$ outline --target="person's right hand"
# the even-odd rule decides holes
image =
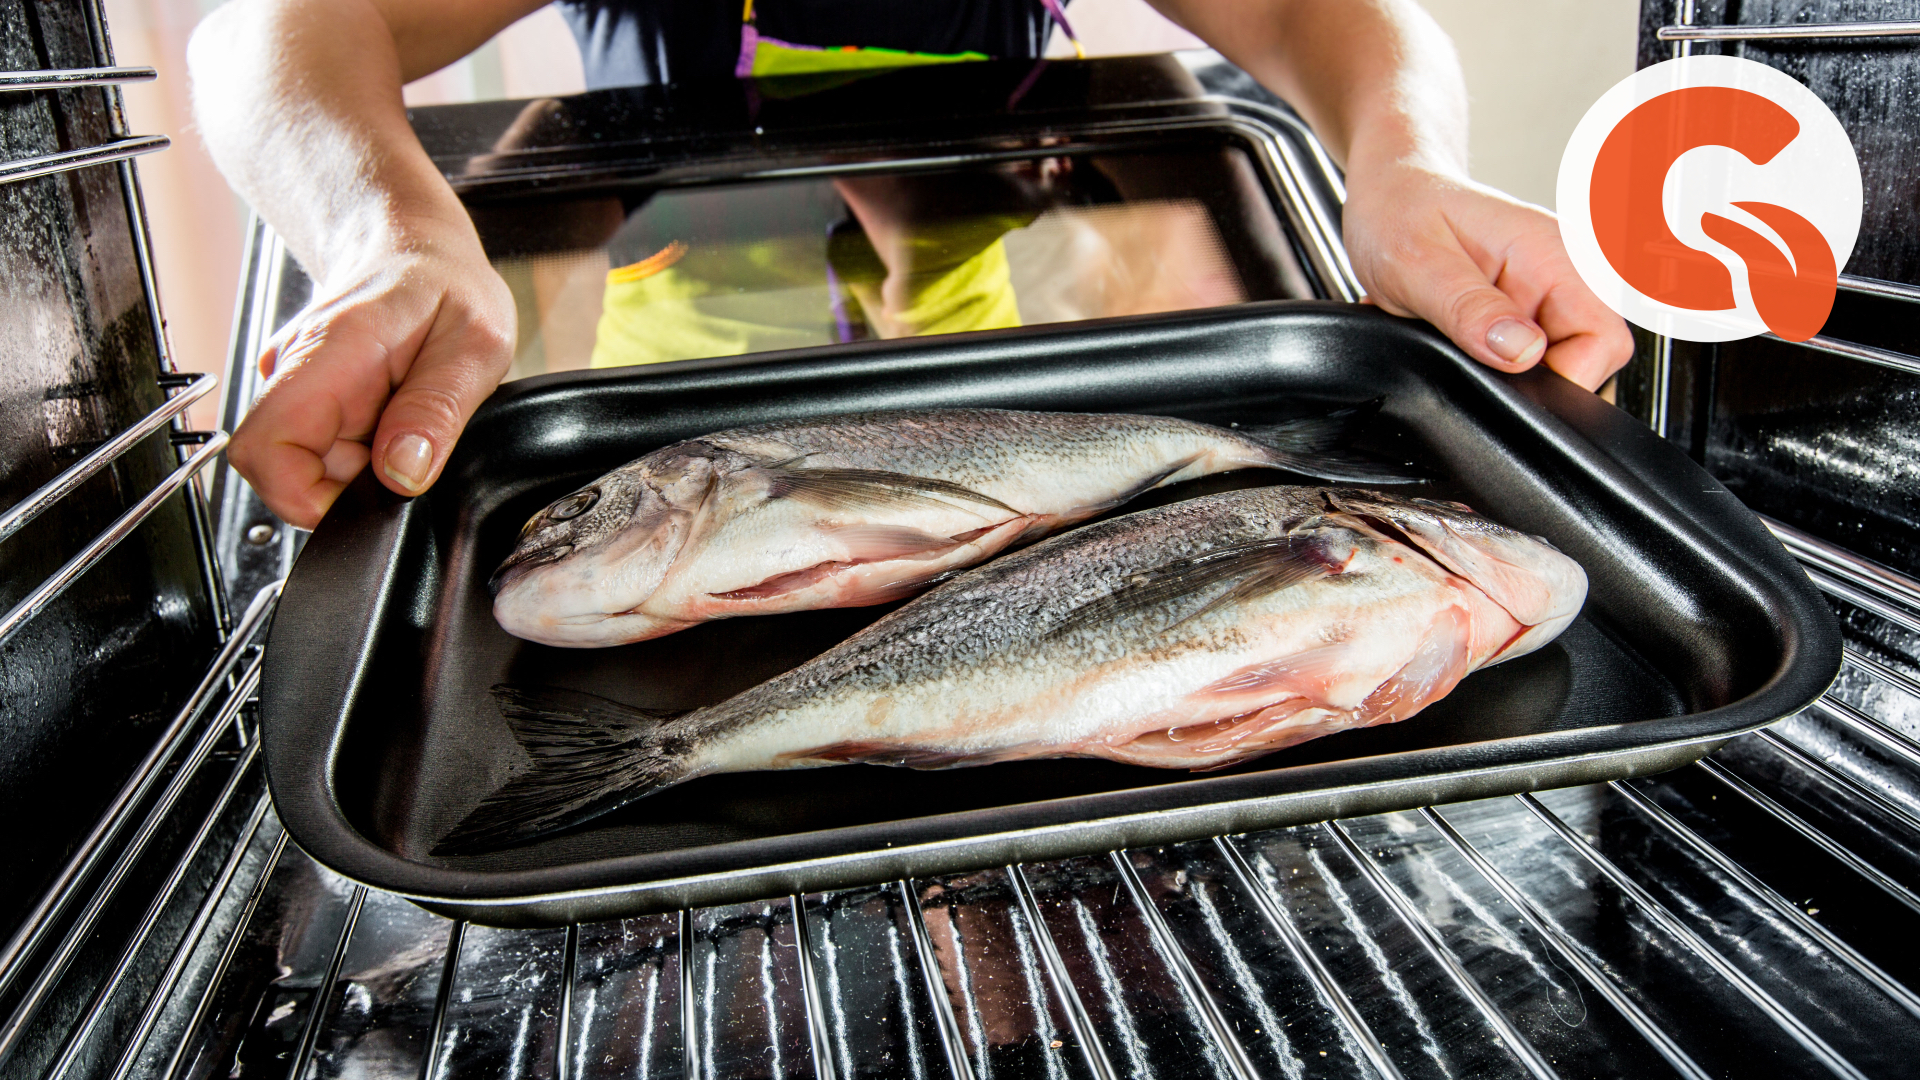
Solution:
[[[471,228],[425,228],[397,242],[377,244],[316,283],[315,299],[278,333],[258,361],[271,381],[231,440],[227,458],[276,514],[294,526],[312,529],[348,482],[371,460],[377,479],[399,494],[417,495],[434,483],[466,421],[502,378],[511,362],[516,336],[516,308],[509,288],[488,262]]]

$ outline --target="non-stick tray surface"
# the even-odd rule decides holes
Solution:
[[[347,876],[488,923],[542,922],[728,901],[1671,769],[1813,700],[1837,672],[1841,647],[1833,617],[1780,546],[1736,500],[1677,449],[1616,409],[1544,370],[1509,378],[1473,363],[1424,326],[1348,305],[1295,302],[1023,331],[817,349],[789,355],[542,377],[503,386],[477,415],[437,487],[409,501],[360,476],[319,526],[290,578],[270,640],[263,682],[264,750],[278,813],[303,849]],[[666,443],[741,424],[883,408],[969,406],[1162,413],[1220,422],[1262,423],[1384,394],[1385,407],[1366,438],[1376,452],[1417,463],[1437,476],[1430,490],[1550,540],[1585,566],[1592,584],[1584,615],[1552,646],[1466,679],[1450,696],[1404,723],[1330,736],[1227,771],[1194,774],[1083,760],[1028,761],[932,773],[868,765],[700,778],[560,836],[490,855],[435,859],[427,853],[479,800],[526,764],[488,692],[501,681],[572,687],[649,708],[688,708],[717,701],[814,656],[889,609],[871,608],[722,621],[650,642],[604,650],[559,650],[512,639],[493,622],[485,581],[531,512],[586,480]],[[1164,494],[1303,480],[1250,471]]]

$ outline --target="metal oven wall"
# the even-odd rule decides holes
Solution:
[[[197,549],[192,502],[176,493],[103,560],[0,644],[0,820],[16,825],[8,839],[7,872],[0,875],[0,939],[10,934],[192,687],[218,644],[219,606]],[[139,255],[139,207],[122,167],[106,163],[0,183],[0,498],[0,510],[16,507],[80,457],[160,406],[165,398],[157,319]],[[171,431],[163,427],[0,544],[0,612],[12,609],[179,465]],[[115,142],[127,133],[106,87],[0,93],[0,178],[36,158]],[[99,32],[86,3],[0,0],[0,71],[89,68],[105,62]]]
[[[1867,195],[1858,243],[1842,272],[1841,292],[1822,334],[1802,345],[1768,336],[1718,345],[1675,343],[1666,351],[1647,338],[1639,362],[1623,376],[1621,404],[1661,427],[1753,509],[1909,573],[1920,564],[1920,344],[1920,123],[1920,36],[1759,37],[1686,42],[1660,39],[1659,27],[1684,23],[1729,26],[1728,33],[1781,33],[1755,27],[1806,27],[1920,17],[1920,4],[1840,0],[1648,0],[1643,4],[1640,62],[1643,67],[1681,53],[1736,55],[1773,66],[1803,82],[1833,109],[1855,145]]]
[[[487,1077],[1012,1077],[1509,1076],[1908,1075],[1920,1042],[1920,952],[1898,932],[1920,909],[1920,748],[1913,740],[1920,588],[1811,537],[1792,542],[1855,630],[1841,684],[1809,713],[1731,744],[1700,765],[1660,777],[1052,863],[550,930],[504,930],[450,921],[336,876],[287,843],[259,784],[242,705],[259,673],[243,647],[268,606],[255,607],[224,652],[240,679],[217,713],[188,709],[211,782],[186,785],[173,816],[147,817],[155,835],[194,837],[158,855],[161,876],[132,874],[120,894],[72,892],[75,911],[133,909],[138,933],[105,941],[105,976],[75,962],[26,1040],[15,1040],[20,982],[0,968],[0,1076]],[[1694,421],[1693,401],[1741,400],[1717,374],[1697,395],[1698,369],[1649,349],[1622,394],[1735,484],[1746,450]],[[1841,487],[1842,470],[1817,461],[1783,479],[1769,512],[1831,537],[1883,497],[1899,508],[1897,483]],[[258,505],[232,499],[221,537],[236,581],[274,575],[294,538],[241,547]],[[240,354],[300,303],[300,283],[262,266],[241,315]],[[1906,370],[1883,362],[1852,370],[1814,357],[1795,393],[1873,404],[1861,380]],[[71,921],[47,939],[85,959],[98,935]],[[1725,416],[1786,413],[1791,395],[1754,377],[1763,406]],[[1876,430],[1838,416],[1820,430],[1832,437]],[[1907,652],[1874,650],[1907,627]],[[0,439],[29,438],[12,411]],[[1828,518],[1804,510],[1830,489]],[[1651,29],[1682,21],[1660,4]],[[1701,8],[1696,23],[1740,16]]]

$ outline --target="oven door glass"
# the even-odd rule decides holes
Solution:
[[[521,200],[476,208],[475,216],[496,265],[515,292],[521,320],[511,378],[572,369],[615,367],[738,355],[863,340],[986,330],[1314,295],[1291,241],[1244,151],[1216,144],[1145,152],[1046,156],[942,170],[880,171],[650,190],[588,198]]]

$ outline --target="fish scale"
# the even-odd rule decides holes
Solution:
[[[1392,483],[1406,478],[1336,450],[1371,416],[1376,404],[1239,432],[1170,417],[1027,412],[981,409],[899,411],[735,429],[664,447],[556,501],[530,520],[514,550],[494,575],[496,618],[509,633],[546,644],[590,648],[646,640],[711,619],[888,602],[906,597],[973,565],[1114,508],[1150,489],[1233,469],[1268,468],[1336,479]]]
[[[1161,767],[1218,768],[1343,729],[1404,720],[1446,693],[1469,672],[1539,648],[1572,622],[1585,599],[1585,572],[1543,540],[1509,530],[1462,507],[1356,489],[1274,487],[1228,492],[1109,519],[1037,544],[940,585],[799,667],[711,707],[667,720],[588,695],[498,687],[503,712],[534,764],[485,801],[437,849],[450,854],[513,842],[577,822],[667,786],[715,772],[819,767],[854,762],[937,768],[1036,757],[1083,756]]]

